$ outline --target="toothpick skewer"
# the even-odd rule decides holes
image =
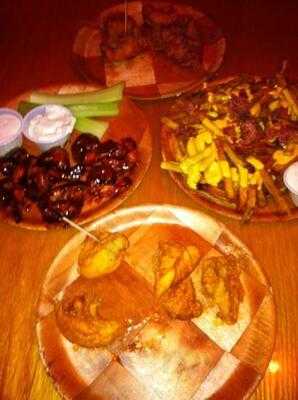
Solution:
[[[125,11],[125,34],[127,31],[127,0],[125,0],[125,5],[124,3]]]
[[[81,226],[70,220],[66,217],[62,217],[63,221],[65,222],[74,228],[83,233],[84,233],[91,238],[96,241],[99,242],[99,239],[94,235],[85,229],[81,227]]]

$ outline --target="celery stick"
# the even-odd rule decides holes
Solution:
[[[100,121],[87,118],[77,118],[75,124],[74,129],[82,133],[90,133],[96,136],[100,139],[103,135],[107,129],[109,125],[108,122],[104,121]]]
[[[79,104],[98,103],[102,103],[118,101],[122,99],[123,95],[124,83],[120,83],[111,87],[96,91],[90,92],[86,92],[71,94],[54,94],[39,92],[32,92],[29,98],[29,102],[40,104],[58,104],[62,105]]]
[[[109,102],[111,103],[87,104],[68,105],[67,107],[72,113],[76,118],[86,117],[115,116],[119,114],[119,107],[117,102]]]
[[[30,111],[34,108],[40,105],[26,101],[20,101],[18,105],[17,111],[23,116],[24,116]]]
[[[76,117],[102,117],[117,116],[119,113],[119,107],[118,102],[111,102],[109,103],[99,103],[97,104],[93,103],[72,105],[66,106],[72,113]],[[21,115],[25,115],[35,107],[39,106],[39,104],[29,102],[25,101],[21,101],[18,105],[18,111]]]

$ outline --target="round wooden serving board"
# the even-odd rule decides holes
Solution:
[[[108,63],[103,59],[100,48],[101,36],[99,25],[104,16],[118,12],[124,12],[124,1],[121,4],[111,7],[98,14],[94,20],[81,26],[75,38],[73,46],[73,59],[75,68],[85,79],[109,86],[124,80],[126,84],[126,94],[135,98],[146,100],[163,98],[175,96],[193,89],[200,82],[215,72],[221,65],[225,51],[225,40],[219,28],[206,16],[200,11],[189,6],[163,2],[159,3],[174,6],[176,13],[182,15],[190,15],[198,21],[202,34],[202,53],[201,62],[197,69],[187,68],[178,65],[159,52],[146,51],[129,60],[116,63]],[[143,22],[142,8],[146,1],[133,1],[127,3],[127,13],[141,26]]]
[[[79,218],[74,221],[80,224],[85,224],[106,214],[117,207],[130,196],[139,185],[144,177],[151,161],[152,151],[152,141],[147,120],[143,112],[128,98],[124,97],[121,103],[119,116],[111,118],[103,118],[110,121],[109,128],[101,140],[113,139],[117,141],[125,137],[132,137],[138,143],[138,151],[139,157],[137,165],[131,174],[132,184],[129,188],[118,196],[111,199],[104,203],[100,203],[100,199],[84,205]],[[37,208],[33,207],[31,211],[26,214],[21,222],[17,224],[12,219],[7,217],[4,213],[0,213],[0,217],[2,221],[7,223],[25,228],[37,230],[44,230],[58,226],[45,224],[42,220],[40,212]],[[39,89],[41,91],[57,93],[69,93],[86,92],[99,89],[99,87],[94,85],[78,83],[72,83],[63,85],[54,85]],[[31,92],[27,92],[11,100],[6,106],[16,109],[19,101],[27,99]],[[31,153],[35,155],[39,153],[33,144],[24,139],[23,146]],[[75,131],[65,147],[70,149],[70,144],[76,135]]]
[[[76,234],[61,250],[50,267],[42,288],[38,309],[38,316],[36,328],[41,358],[59,393],[66,399],[103,400],[125,399],[130,400],[159,400],[248,399],[262,378],[271,356],[275,338],[275,311],[271,288],[260,267],[249,250],[220,223],[197,211],[168,205],[149,205],[119,210],[94,222],[88,229],[125,234],[130,241],[123,266],[105,278],[117,284],[120,306],[125,299],[125,293],[130,292],[130,296],[135,296],[135,307],[147,305],[152,297],[154,281],[154,256],[161,240],[197,246],[202,256],[201,260],[213,256],[233,255],[242,260],[241,281],[245,290],[244,300],[240,306],[237,323],[233,325],[215,322],[214,312],[205,311],[197,318],[190,321],[169,320],[165,323],[148,319],[136,333],[150,340],[153,350],[145,351],[132,347],[118,350],[116,355],[110,348],[87,349],[70,343],[58,330],[54,311],[55,305],[61,298],[66,287],[78,277],[77,261],[80,245],[85,238],[84,234]],[[190,276],[197,294],[200,286],[200,263]]]

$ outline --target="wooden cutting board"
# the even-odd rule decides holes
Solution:
[[[130,306],[149,315],[130,338],[130,346],[126,348],[103,348],[89,349],[74,345],[63,336],[57,327],[54,310],[55,305],[61,298],[66,287],[78,278],[77,259],[81,244],[85,238],[84,234],[76,234],[61,250],[51,265],[43,285],[39,302],[36,328],[41,358],[59,393],[66,399],[80,399],[113,400],[120,399],[135,400],[144,399],[149,400],[232,399],[244,399],[248,398],[262,378],[272,354],[275,336],[275,312],[271,288],[258,263],[248,249],[220,223],[197,211],[166,205],[149,205],[120,210],[94,222],[88,229],[124,233],[130,241],[124,265],[108,277],[106,283],[115,289],[109,291],[116,308],[127,300],[131,300]],[[188,321],[152,318],[150,302],[153,302],[155,255],[160,241],[168,241],[198,247],[202,261],[209,257],[233,255],[244,261],[241,273],[241,281],[245,290],[244,300],[240,307],[237,323],[233,325],[215,322],[214,311],[203,312],[199,317]],[[200,291],[200,263],[190,276],[196,291]],[[150,350],[144,345],[150,341]],[[136,343],[142,343],[141,349]]]

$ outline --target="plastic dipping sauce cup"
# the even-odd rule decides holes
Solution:
[[[292,164],[285,170],[283,178],[285,186],[287,187],[290,192],[291,197],[295,205],[298,206],[298,162],[296,162]]]
[[[22,143],[22,134],[23,118],[19,113],[14,110],[7,108],[0,108],[0,157],[4,156],[7,153],[11,150],[17,147],[21,147]]]
[[[42,105],[34,108],[24,117],[23,132],[25,137],[36,144],[42,152],[46,151],[51,148],[57,146],[63,146],[66,142],[74,128],[75,118],[72,114],[65,106],[50,104],[48,105]]]

